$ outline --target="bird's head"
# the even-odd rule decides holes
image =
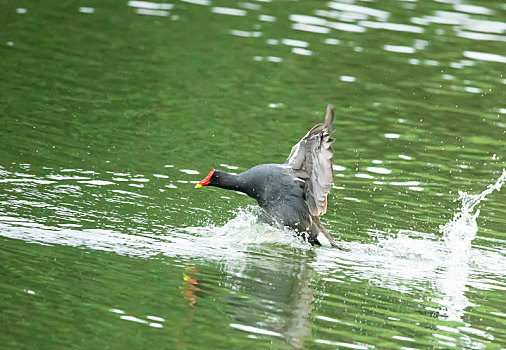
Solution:
[[[201,188],[201,187],[209,185],[213,176],[215,172],[215,169],[212,169],[206,177],[197,184],[196,184],[195,188]]]

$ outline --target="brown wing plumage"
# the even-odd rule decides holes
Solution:
[[[317,124],[294,146],[285,164],[290,165],[298,177],[306,181],[306,201],[311,215],[316,216],[324,214],[327,208],[327,196],[333,183],[333,172],[332,165],[333,151],[332,144],[334,140],[330,136],[332,132],[332,125],[334,117],[334,109],[332,105],[328,105],[324,123]]]

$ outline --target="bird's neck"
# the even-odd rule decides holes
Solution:
[[[214,174],[213,178],[210,184],[212,186],[219,187],[225,189],[239,191],[248,194],[247,191],[246,183],[241,175],[234,174],[222,171],[216,170]]]

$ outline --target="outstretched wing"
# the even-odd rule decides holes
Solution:
[[[327,204],[327,196],[333,183],[333,171],[332,166],[333,150],[332,146],[333,140],[330,135],[332,132],[332,124],[334,117],[334,110],[333,106],[328,104],[324,123],[317,124],[294,146],[286,162],[293,170],[296,176],[306,181],[305,195],[307,204],[311,215],[318,216],[326,212]]]

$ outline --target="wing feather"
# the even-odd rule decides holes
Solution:
[[[306,181],[305,195],[307,204],[311,215],[316,216],[324,214],[327,208],[327,196],[333,183],[333,177],[332,160],[334,151],[332,147],[333,139],[331,138],[332,128],[332,124],[334,117],[334,110],[332,105],[328,105],[324,123],[317,124],[293,147],[289,156],[286,162],[294,171],[295,175]]]

